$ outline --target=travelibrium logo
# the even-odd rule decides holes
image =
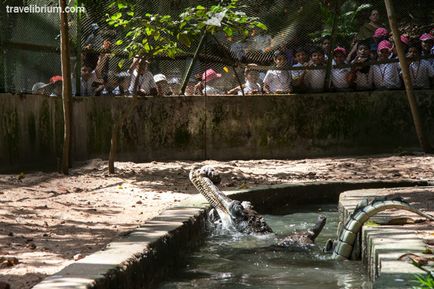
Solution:
[[[55,13],[59,14],[60,12],[69,13],[85,13],[85,7],[66,6],[64,11],[62,11],[61,7],[57,6],[45,5],[39,6],[41,5],[36,5],[30,4],[32,5],[18,6],[6,5],[6,13],[15,14],[38,14],[51,13]]]

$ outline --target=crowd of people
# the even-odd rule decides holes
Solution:
[[[399,89],[403,87],[401,68],[391,33],[380,24],[378,10],[372,10],[368,22],[364,24],[348,49],[341,44],[331,48],[330,36],[323,37],[319,44],[291,49],[289,45],[273,45],[272,37],[254,30],[248,42],[234,42],[229,38],[230,52],[235,61],[241,62],[252,59],[264,59],[266,55],[272,55],[272,68],[266,70],[254,63],[244,64],[244,80],[238,75],[217,72],[219,66],[209,67],[189,79],[184,95],[213,95],[286,94],[294,92],[320,92],[326,90],[342,91],[380,89]],[[112,43],[105,38],[99,53],[82,53],[81,69],[78,81],[74,74],[72,78],[73,95],[87,96],[100,95],[147,95],[164,96],[181,94],[181,80],[179,76],[169,78],[161,73],[151,74],[148,60],[138,57],[133,59],[128,70],[114,73],[110,68]],[[434,28],[419,36],[410,38],[407,34],[400,35],[400,41],[410,62],[409,68],[411,80],[415,89],[428,89],[433,87],[434,73]],[[32,89],[33,93],[54,95],[61,95],[61,76],[52,76],[48,83],[36,83]],[[330,83],[326,84],[326,65],[329,60],[332,64],[330,72]],[[228,88],[228,84],[238,84]],[[227,81],[228,76],[233,79]]]

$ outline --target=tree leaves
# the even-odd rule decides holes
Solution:
[[[169,15],[164,15],[148,13],[141,15],[136,14],[134,10],[134,5],[128,0],[113,0],[109,7],[118,9],[113,15],[107,15],[107,23],[112,26],[118,28],[122,36],[123,40],[117,40],[116,45],[123,46],[123,49],[131,56],[139,55],[148,58],[160,55],[165,55],[169,57],[174,57],[182,51],[178,44],[179,43],[186,47],[190,47],[194,38],[203,33],[215,34],[222,31],[227,36],[232,36],[237,34],[243,37],[249,35],[249,30],[255,27],[265,30],[267,29],[266,25],[260,22],[257,17],[251,17],[238,9],[244,7],[238,4],[238,0],[232,0],[219,3],[208,8],[202,5],[187,8],[174,19]]]

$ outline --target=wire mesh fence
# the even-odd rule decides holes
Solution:
[[[257,17],[269,28],[265,31],[253,28],[246,37],[229,36],[222,32],[206,36],[188,79],[187,73],[200,40],[199,36],[192,38],[190,47],[182,47],[185,52],[174,57],[157,57],[146,59],[146,64],[127,56],[115,42],[122,37],[117,29],[107,24],[107,15],[113,13],[108,1],[83,1],[86,13],[70,13],[70,27],[73,92],[75,96],[104,95],[179,95],[185,78],[186,84],[185,95],[206,95],[229,94],[233,95],[302,93],[313,92],[385,89],[402,89],[401,70],[388,24],[383,1],[369,1],[349,0],[345,1],[295,0],[260,0],[248,1],[240,0],[240,10],[251,16]],[[27,93],[31,92],[59,96],[60,68],[59,43],[59,15],[55,13],[8,13],[3,6],[1,21],[2,70],[0,88],[4,92]],[[433,1],[416,0],[412,1],[395,1],[401,41],[405,47],[407,56],[411,57],[410,72],[415,88],[432,88],[434,73],[434,29],[433,14],[425,13],[434,9]],[[207,8],[221,1],[137,0],[142,13],[152,13],[178,15],[187,7],[201,5]],[[9,6],[54,6],[58,4],[40,0],[6,1]],[[122,68],[118,64],[122,59],[126,61]]]

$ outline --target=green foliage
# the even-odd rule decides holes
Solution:
[[[372,8],[372,4],[363,4],[359,5],[356,1],[350,1],[346,1],[340,6],[339,11],[340,16],[336,19],[337,23],[337,37],[338,41],[348,42],[356,35],[359,30],[358,22],[357,21],[357,17],[361,12],[366,10]],[[315,41],[319,41],[319,38],[327,35],[331,35],[331,31],[333,26],[333,22],[336,16],[333,6],[336,4],[329,2],[331,1],[326,1],[326,3],[320,2],[320,13],[322,17],[324,25],[323,30],[311,34],[311,38]]]
[[[108,24],[116,28],[121,32],[122,38],[114,44],[123,46],[124,50],[128,52],[130,58],[137,55],[147,58],[155,57],[161,55],[172,57],[183,51],[181,46],[187,47],[191,47],[191,40],[203,33],[215,34],[219,32],[223,32],[228,36],[238,35],[247,36],[252,28],[266,29],[268,28],[255,17],[251,17],[241,10],[244,6],[238,4],[238,0],[231,0],[214,5],[208,8],[201,5],[186,8],[183,12],[176,17],[165,15],[138,12],[139,8],[132,0],[115,0],[110,4],[110,8],[115,12],[108,16],[107,20]]]
[[[227,37],[235,35],[247,37],[249,35],[249,31],[255,28],[266,30],[267,28],[265,24],[261,23],[257,17],[249,16],[241,10],[248,6],[238,4],[238,0],[232,0],[224,6],[223,4],[213,5],[208,9],[203,6],[199,5],[195,7],[187,8],[184,12],[180,14],[180,28],[183,29],[183,32],[189,35],[196,35],[205,31],[210,34],[214,34],[218,32],[223,31]]]
[[[412,289],[433,289],[434,287],[434,277],[432,273],[430,272],[429,272],[425,275],[416,275],[415,278],[417,280],[413,281],[418,284],[417,285],[412,287]]]
[[[110,3],[110,8],[114,8],[116,12],[108,16],[107,23],[112,26],[119,29],[123,38],[116,41],[115,45],[122,45],[126,44],[123,49],[128,52],[130,59],[136,55],[144,56],[147,58],[163,54],[172,57],[179,51],[178,44],[173,40],[177,29],[177,25],[170,15],[163,15],[146,13],[142,14],[136,12],[136,6],[128,1],[124,0],[118,0]]]

